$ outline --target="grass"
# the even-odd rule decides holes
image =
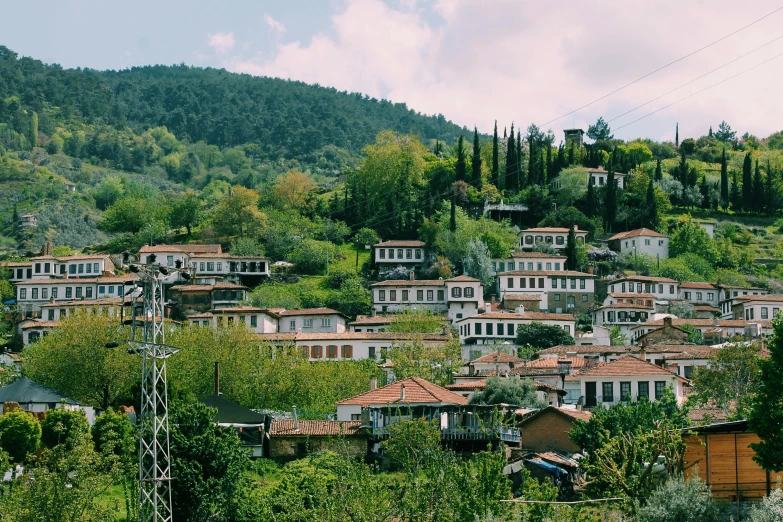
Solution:
[[[105,493],[97,498],[96,503],[107,508],[117,508],[117,520],[127,520],[127,512],[125,503],[125,499],[122,486],[118,484],[114,484]],[[137,483],[133,482],[130,486],[135,487]]]

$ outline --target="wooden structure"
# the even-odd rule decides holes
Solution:
[[[783,480],[783,474],[765,471],[753,459],[755,452],[749,445],[760,441],[759,437],[754,433],[747,431],[747,421],[743,420],[689,428],[690,434],[682,437],[686,444],[684,463],[684,472],[686,476],[698,475],[712,490],[713,497],[734,502],[759,500],[768,494],[775,487],[777,480]]]

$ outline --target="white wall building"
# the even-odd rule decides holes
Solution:
[[[113,275],[115,271],[115,266],[108,255],[80,255],[57,257],[48,255],[31,258],[32,270],[32,279],[73,278],[93,278]]]
[[[413,240],[390,240],[373,245],[373,252],[374,260],[379,269],[379,273],[384,273],[394,269],[400,265],[409,269],[420,267],[427,261],[426,245],[423,241]]]
[[[634,293],[641,294],[652,294],[656,300],[655,305],[666,306],[670,301],[678,299],[679,295],[679,284],[676,280],[668,278],[644,276],[633,275],[613,281],[609,284],[607,289],[609,293],[626,294]]]
[[[757,296],[770,294],[768,290],[759,288],[752,288],[729,285],[718,285],[719,289],[719,305],[722,319],[740,319],[744,317],[742,304],[743,300],[746,296]]]
[[[555,314],[535,312],[527,312],[522,309],[518,309],[514,312],[491,311],[459,320],[454,324],[459,328],[460,341],[462,345],[483,344],[490,344],[507,341],[514,343],[516,339],[518,326],[537,322],[547,325],[553,325],[563,329],[570,335],[574,335],[575,323],[574,315],[564,314]]]
[[[537,271],[518,270],[504,272],[498,275],[499,290],[502,299],[508,294],[541,294],[540,310],[548,310],[558,313],[574,311],[581,312],[587,311],[593,304],[595,291],[595,275],[574,271]]]
[[[616,234],[607,240],[611,249],[619,253],[634,255],[643,254],[650,256],[655,259],[664,259],[669,257],[669,241],[668,237],[653,230],[645,228],[633,230]]]
[[[631,344],[633,337],[632,328],[646,322],[654,311],[651,300],[646,301],[651,304],[644,303],[640,304],[623,302],[615,302],[611,304],[606,304],[600,307],[593,312],[593,324],[611,329],[617,327],[625,337],[625,344]]]
[[[569,228],[549,227],[537,227],[519,231],[520,244],[520,248],[527,250],[532,250],[537,244],[547,244],[558,250],[565,250]],[[576,242],[578,246],[584,246],[586,239],[587,231],[579,230],[575,225],[575,230]]]
[[[444,280],[389,280],[371,284],[374,311],[381,314],[402,312],[408,310],[428,310],[436,314],[447,313],[449,319],[453,321],[476,314],[484,307],[483,288],[479,280],[464,275]]]
[[[681,282],[679,285],[679,299],[694,305],[709,305],[717,308],[719,305],[719,295],[718,288],[710,283],[704,282]]]
[[[591,182],[594,187],[602,187],[608,183],[608,171],[600,167],[596,168],[584,168],[585,173],[584,180],[584,186],[587,187]],[[618,188],[624,188],[625,173],[614,172],[615,182]],[[561,184],[560,177],[558,176],[552,181],[551,185],[556,189],[561,188]]]
[[[774,319],[783,309],[783,294],[766,294],[768,295],[746,297],[740,300],[743,309],[742,314],[746,321],[768,321]]]
[[[500,273],[508,271],[522,270],[533,271],[556,271],[565,270],[565,263],[567,258],[565,256],[553,255],[538,252],[516,251],[512,253],[510,258],[501,259],[499,258],[493,259],[492,265],[493,269],[493,274],[497,276]]]
[[[49,302],[80,300],[93,300],[120,297],[126,293],[125,283],[138,279],[133,273],[122,277],[103,277],[91,279],[84,278],[66,279],[34,279],[16,283],[17,303],[19,311],[27,316],[40,312],[42,305]]]
[[[346,331],[346,316],[340,312],[327,308],[314,308],[312,309],[288,310],[279,313],[279,325],[278,332],[283,333],[299,332],[306,333],[340,333]]]

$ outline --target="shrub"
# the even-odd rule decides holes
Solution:
[[[19,464],[23,463],[29,454],[34,452],[38,449],[41,439],[41,426],[37,419],[28,413],[21,409],[17,409],[0,416],[0,445],[4,451],[8,454],[14,463]]]
[[[297,244],[289,256],[289,261],[295,264],[299,272],[306,274],[316,274],[325,269],[327,260],[329,244],[325,242],[309,239],[304,239]]]
[[[79,411],[67,410],[64,408],[59,408],[54,410],[49,410],[41,426],[41,441],[47,447],[52,448],[59,444],[64,444],[68,447],[73,447],[81,439],[89,434],[89,424],[83,412]]]
[[[659,486],[652,494],[644,506],[637,505],[637,522],[710,522],[719,520],[721,513],[719,507],[712,498],[710,488],[697,477],[686,480],[681,476],[676,476]]]
[[[761,503],[754,506],[751,510],[748,517],[748,522],[777,522],[783,520],[783,493],[779,482],[777,486],[768,496],[765,496]]]

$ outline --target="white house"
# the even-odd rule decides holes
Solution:
[[[525,361],[514,355],[498,351],[484,355],[469,362],[467,366],[469,375],[477,375],[486,374],[493,371],[495,375],[507,374],[517,365],[521,365]]]
[[[194,326],[211,327],[216,327],[220,321],[224,321],[228,324],[244,324],[251,330],[256,333],[278,333],[279,314],[284,309],[269,309],[250,306],[238,306],[229,308],[215,309],[205,312],[190,314],[186,316],[187,321]]]
[[[505,299],[507,294],[541,294],[540,309],[559,313],[566,311],[584,312],[593,306],[595,291],[595,275],[576,271],[548,271],[544,270],[538,271],[517,270],[500,273],[498,277],[499,288],[501,297]]]
[[[18,403],[25,412],[43,413],[51,409],[63,408],[69,410],[78,410],[83,411],[90,426],[95,422],[95,413],[93,407],[82,406],[75,400],[53,389],[40,384],[26,377],[22,377],[12,383],[0,388],[0,413],[5,413],[4,404],[12,402]]]
[[[679,299],[694,305],[707,305],[718,308],[719,304],[719,295],[718,288],[713,284],[705,282],[682,282],[678,285],[680,290]]]
[[[605,327],[593,324],[591,332],[578,332],[574,337],[576,345],[582,346],[603,345],[611,345],[611,330]]]
[[[584,168],[585,173],[584,180],[584,186],[586,187],[590,184],[596,187],[600,187],[606,185],[608,181],[608,174],[610,173],[601,167],[596,168]],[[619,172],[614,172],[615,182],[618,188],[624,188],[624,181],[626,174]],[[561,183],[559,175],[551,183],[552,187],[556,189],[561,188]]]
[[[624,294],[628,293],[647,294],[651,294],[655,297],[655,306],[667,306],[671,300],[676,300],[679,296],[679,285],[678,281],[669,278],[634,275],[612,281],[608,286],[607,290],[609,293]]]
[[[593,324],[611,329],[618,327],[621,333],[626,336],[625,344],[631,344],[633,335],[631,331],[631,328],[647,321],[654,311],[651,298],[642,303],[615,302],[601,306],[593,312]],[[645,301],[640,298],[639,301]]]
[[[79,300],[93,300],[123,296],[126,292],[125,287],[127,282],[131,283],[138,278],[134,273],[119,277],[79,278],[69,279],[32,279],[16,283],[17,303],[20,311],[27,316],[32,316],[40,311],[42,305],[51,302]]]
[[[395,316],[392,314],[389,315],[381,314],[379,315],[371,315],[367,316],[363,315],[358,315],[355,320],[347,324],[350,332],[382,332],[389,328],[394,321]]]
[[[221,276],[225,278],[240,281],[244,278],[270,276],[270,264],[266,258],[259,256],[234,256],[227,253],[193,253],[188,256],[190,264],[192,277],[205,276]]]
[[[566,377],[566,381],[579,382],[584,407],[594,407],[601,406],[608,407],[623,401],[636,401],[642,398],[652,401],[659,400],[667,387],[671,389],[680,405],[685,401],[684,384],[688,381],[677,374],[631,355],[625,355],[613,361],[601,364]]]
[[[720,342],[735,336],[746,336],[750,324],[758,325],[757,330],[753,334],[754,328],[750,327],[752,333],[751,337],[765,337],[772,334],[771,322],[765,320],[747,321],[743,319],[733,320],[703,319],[690,319],[672,318],[671,325],[677,327],[688,325],[701,332],[705,338],[713,338]],[[646,334],[663,327],[666,319],[651,320],[631,328],[632,335],[634,341]]]
[[[4,262],[0,263],[0,267],[8,268],[9,280],[11,283],[15,283],[32,279],[33,277],[32,261],[27,261],[23,262]]]
[[[768,294],[766,295],[745,297],[738,300],[743,308],[742,315],[746,321],[754,321],[758,320],[767,321],[772,319],[779,314],[783,307],[783,294]]]
[[[479,280],[465,275],[461,275],[445,280],[447,292],[448,312],[448,319],[453,323],[458,320],[475,315],[485,308],[485,303],[483,297],[483,286]]]
[[[411,269],[421,267],[427,259],[426,252],[426,245],[423,241],[413,240],[390,240],[373,245],[374,262],[379,268],[379,273],[384,273],[401,266]]]
[[[768,290],[760,288],[749,287],[742,287],[731,285],[718,285],[719,291],[719,305],[722,319],[739,319],[744,317],[743,311],[742,300],[747,296],[758,296],[770,294]]]
[[[279,325],[278,332],[283,333],[299,332],[308,333],[340,333],[346,331],[346,316],[340,312],[329,308],[315,308],[311,309],[286,310],[278,314],[279,318]]]
[[[303,358],[313,361],[366,360],[364,359],[378,360],[385,359],[390,350],[405,343],[420,342],[425,346],[432,347],[440,346],[448,341],[449,336],[445,334],[413,334],[386,332],[342,332],[340,333],[280,333],[258,334],[257,338],[262,342],[274,347],[286,348],[294,346]]]
[[[18,324],[18,329],[21,335],[23,345],[26,346],[39,340],[47,335],[60,326],[60,321],[50,321],[38,319],[29,319]]]
[[[538,252],[516,251],[511,253],[511,257],[504,259],[497,258],[493,259],[492,266],[494,275],[504,272],[517,270],[538,271],[556,271],[565,270],[565,262],[567,258],[564,256],[554,255]]]
[[[531,250],[538,244],[547,244],[558,250],[564,250],[566,246],[569,229],[556,227],[538,227],[525,230],[519,232],[520,246],[522,249]],[[574,225],[577,245],[582,246],[585,244],[586,238],[588,232],[580,230]]]
[[[668,237],[653,230],[642,228],[616,234],[607,240],[610,248],[616,252],[630,255],[644,254],[656,259],[664,259],[669,257],[669,241]]]
[[[115,266],[108,255],[99,255],[80,255],[56,257],[50,255],[34,257],[30,260],[33,270],[31,279],[74,278],[94,278],[113,275],[115,271]]]
[[[444,280],[416,280],[412,278],[407,280],[390,280],[378,282],[371,285],[373,300],[373,308],[376,313],[392,313],[410,310],[427,310],[437,314],[446,313],[451,321],[474,315],[484,307],[483,286],[479,280],[464,275]]]
[[[517,336],[517,330],[519,326],[536,322],[559,327],[566,331],[569,335],[573,335],[575,327],[575,319],[573,315],[567,314],[558,314],[535,312],[528,312],[520,308],[513,312],[500,311],[494,312],[490,311],[470,317],[459,320],[455,323],[459,330],[460,341],[462,345],[490,344],[507,341],[514,343]]]

